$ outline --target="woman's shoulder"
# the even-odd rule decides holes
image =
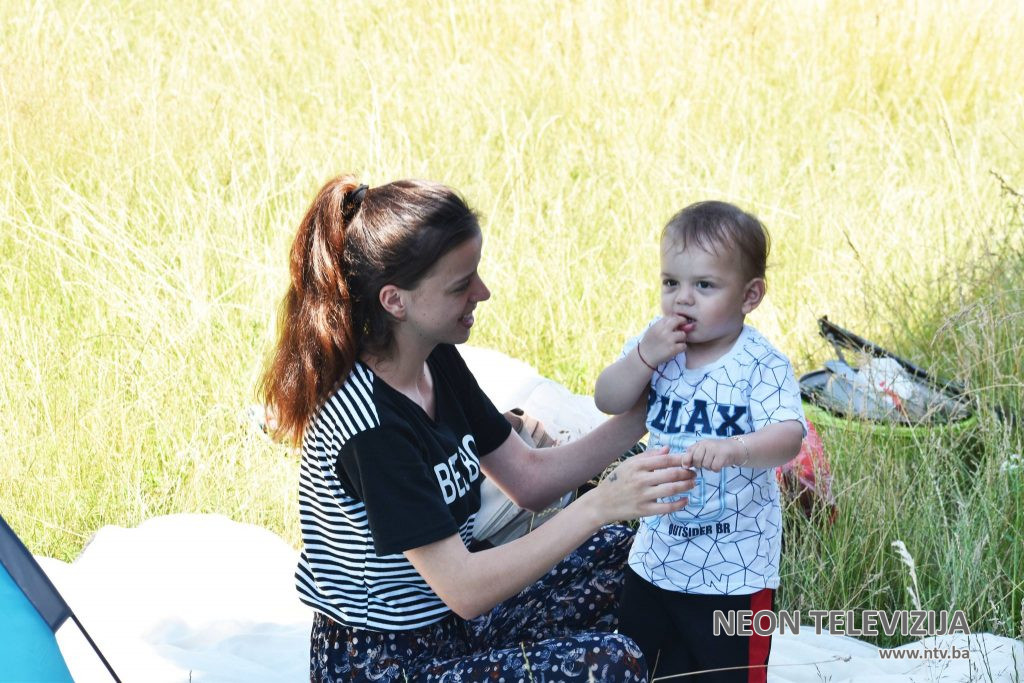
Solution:
[[[433,350],[428,358],[432,370],[442,372],[453,380],[462,381],[472,377],[472,373],[457,347],[451,344],[438,344]]]
[[[374,375],[366,365],[357,361],[345,379],[328,397],[314,415],[307,431],[310,435],[336,438],[340,436],[342,441],[348,440],[358,433],[381,425],[381,413],[374,387]]]

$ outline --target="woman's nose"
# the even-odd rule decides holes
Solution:
[[[475,289],[473,293],[473,299],[478,302],[480,301],[484,301],[490,298],[491,294],[488,288],[481,278],[477,275]]]

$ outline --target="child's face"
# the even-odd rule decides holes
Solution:
[[[764,280],[760,278],[749,279],[744,275],[739,257],[726,248],[719,248],[718,253],[710,252],[696,245],[690,245],[684,249],[667,238],[662,244],[661,305],[664,316],[676,316],[685,320],[687,332],[687,357],[701,357],[702,363],[714,361],[729,350],[741,332],[746,314],[756,308],[764,294]]]

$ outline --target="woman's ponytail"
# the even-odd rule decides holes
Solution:
[[[280,337],[269,367],[260,384],[260,394],[276,423],[275,436],[298,443],[309,419],[329,393],[338,379],[350,370],[357,357],[357,336],[353,324],[351,292],[343,269],[347,229],[365,194],[365,186],[358,186],[353,176],[341,176],[330,181],[319,192],[301,222],[290,251],[290,268],[291,282],[280,311]]]

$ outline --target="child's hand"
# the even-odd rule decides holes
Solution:
[[[724,438],[720,439],[704,439],[689,446],[684,453],[683,460],[684,465],[711,470],[716,473],[728,466],[744,466],[748,464],[749,455],[743,444],[733,438]]]
[[[639,352],[643,359],[656,367],[685,351],[687,328],[692,328],[692,324],[687,324],[685,317],[672,315],[663,317],[651,326],[645,333],[639,344]]]

